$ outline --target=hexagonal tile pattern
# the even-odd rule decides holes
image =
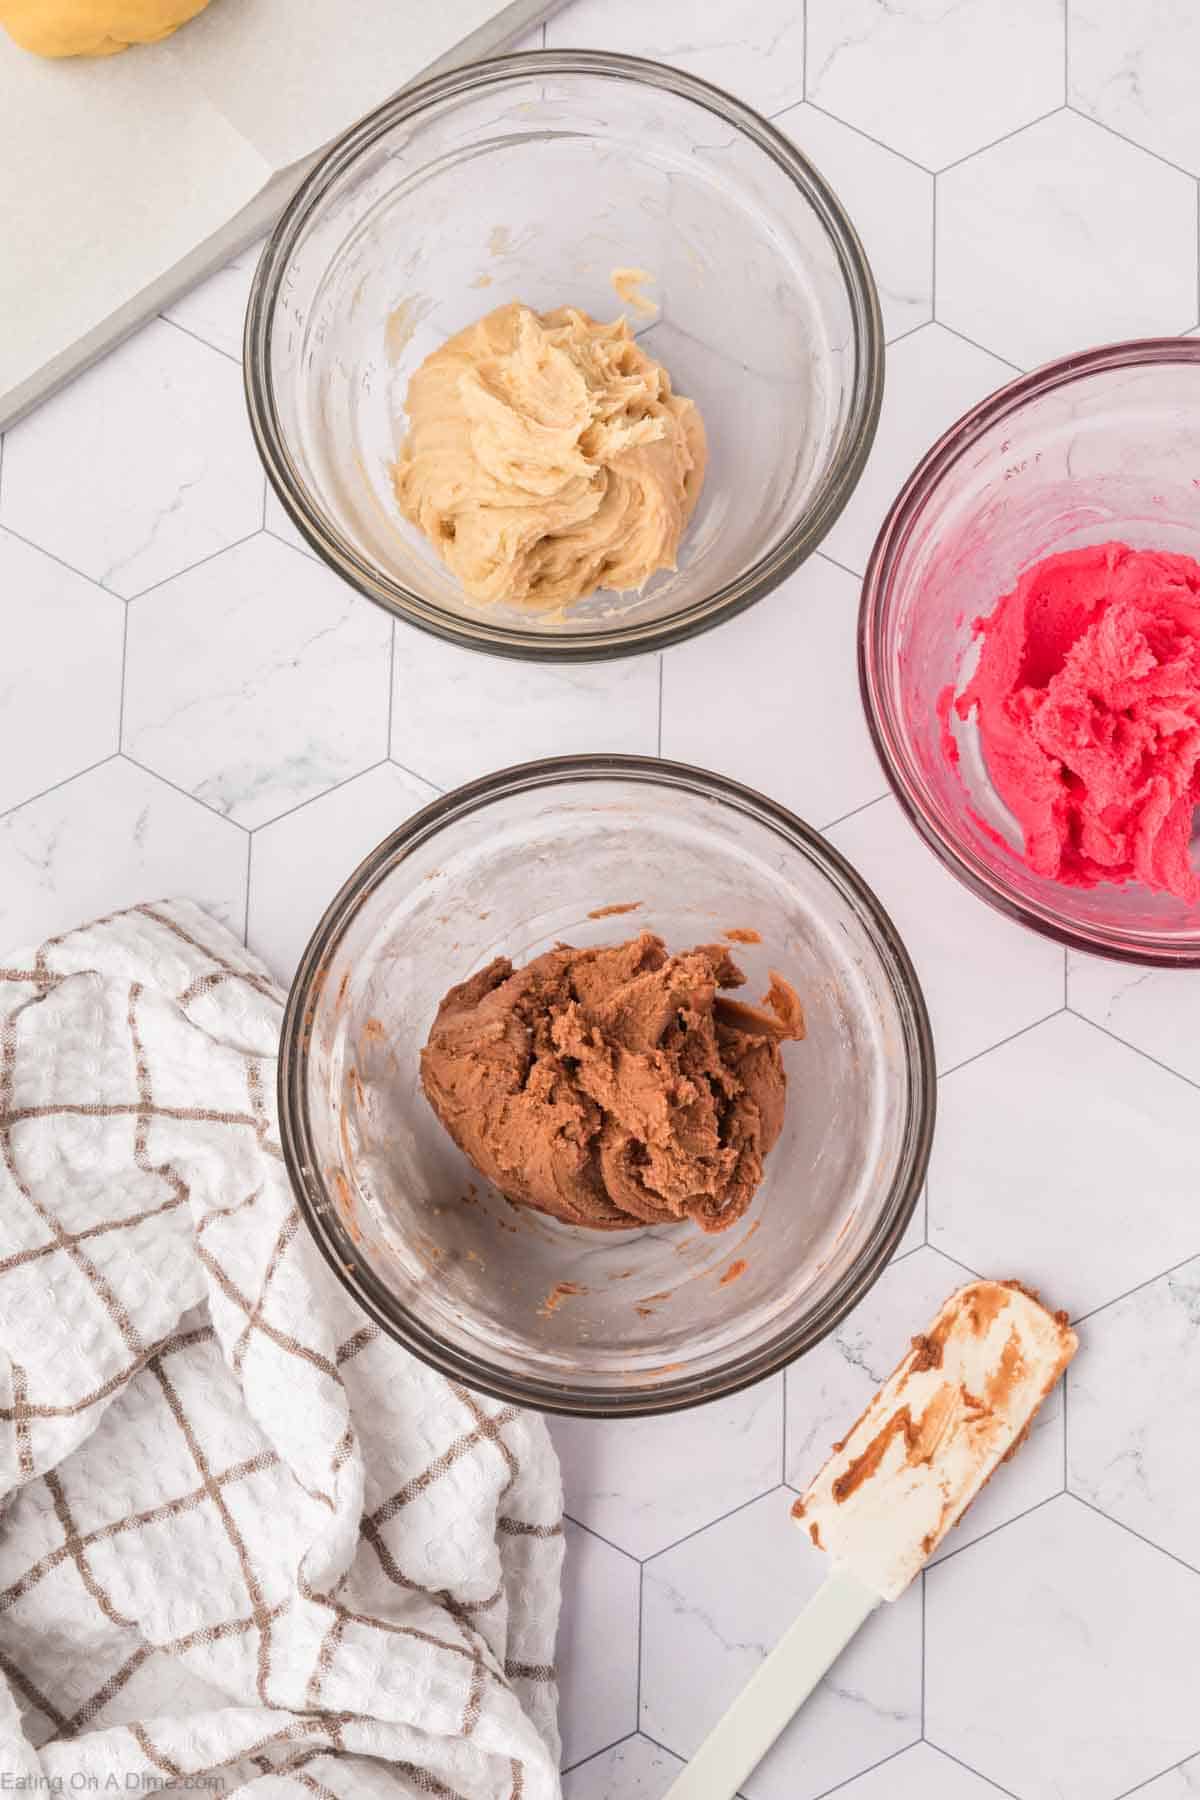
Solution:
[[[1094,1315],[1088,1322],[1086,1355],[1077,1358],[1069,1374],[1070,1438],[1067,1485],[1075,1493],[1195,1567],[1200,1568],[1200,1517],[1195,1500],[1200,1487],[1200,1438],[1189,1423],[1200,1416],[1200,1261],[1199,1257]]]
[[[168,308],[163,317],[241,364],[243,332],[250,289],[264,243],[258,240]]]
[[[283,982],[290,979],[306,943],[323,912],[354,868],[378,843],[436,795],[437,789],[387,762],[347,782],[257,831],[253,837],[251,898],[248,919],[248,944]]]
[[[641,1728],[682,1756],[688,1757],[816,1590],[827,1571],[826,1561],[790,1518],[790,1492],[779,1489],[647,1563],[644,1570]],[[920,1738],[921,1595],[918,1583],[895,1604],[878,1609],[743,1787],[748,1800],[810,1800]]]
[[[660,0],[650,9],[637,0],[577,0],[546,21],[546,40],[549,47],[596,47],[635,54],[676,65],[733,92],[769,115],[803,98],[803,19],[793,0],[762,0],[751,9],[732,10],[718,0]]]
[[[1143,1787],[1137,1790],[1138,1800],[1194,1800],[1200,1793],[1200,1756],[1184,1763]]]
[[[935,0],[808,0],[808,43],[807,98],[931,169],[941,168],[1063,104],[1063,29],[1061,0],[961,0],[951,8]]]
[[[935,323],[914,332],[889,349],[884,396],[877,436],[862,477],[822,547],[827,555],[860,576],[864,573],[876,535],[898,491],[922,455],[967,409],[1015,377],[1016,369]]]
[[[1022,1800],[1112,1800],[1194,1751],[1197,1733],[1193,1659],[1178,1647],[1195,1642],[1200,1628],[1200,1579],[1065,1494],[926,1575],[926,1737]]]
[[[97,916],[147,900],[179,896],[195,899],[241,935],[245,910],[248,838],[244,832],[122,758],[114,758],[0,817],[0,941],[7,947],[33,943]]]
[[[158,318],[7,432],[0,521],[123,598],[131,597],[255,531],[261,523],[264,479],[246,423],[240,370],[225,357]]]
[[[562,1733],[562,1762],[564,1769],[591,1757],[637,1729],[637,1660],[614,1652],[615,1647],[637,1645],[640,1571],[636,1562],[569,1520],[566,1525],[566,1556],[563,1580],[563,1604],[557,1654]]]
[[[937,198],[938,318],[1023,367],[1031,367],[1086,344],[1144,335],[1179,333],[1197,322],[1197,213],[1195,181],[1071,112],[1059,112],[939,177]]]
[[[778,1377],[700,1409],[662,1417],[617,1422],[570,1419],[554,1420],[551,1430],[564,1465],[567,1513],[632,1555],[646,1558],[779,1484],[782,1452],[782,1377]],[[624,1482],[614,1491],[611,1474],[623,1465],[641,1470],[636,1488]]]
[[[996,1788],[936,1748],[923,1742],[903,1751],[837,1790],[840,1800],[995,1800]]]
[[[8,532],[0,531],[0,625],[6,646],[0,665],[0,813],[117,750],[125,618],[122,603]],[[46,707],[46,688],[53,688],[56,704],[52,710]]]
[[[1072,106],[1129,139],[1196,174],[1200,174],[1200,121],[1197,117],[1191,75],[1200,60],[1200,18],[1193,9],[1174,0],[1143,0],[1135,7],[1118,0],[1067,0],[1068,29],[1068,98]]]
[[[933,182],[931,176],[815,106],[804,104],[781,113],[775,122],[810,157],[843,202],[867,252],[878,288],[886,338],[891,339],[915,328],[932,317]]]
[[[894,800],[888,797],[842,821],[829,832],[830,838],[872,886],[901,933],[917,969],[931,1017],[939,1068],[949,1070],[1054,1011],[1063,1000],[1063,952],[1047,941],[1027,932],[981,904],[942,866],[913,831]]]
[[[1068,959],[1068,1001],[1073,1010],[1200,1085],[1200,1035],[1195,1026],[1200,1013],[1200,971],[1147,969],[1072,952]]]
[[[654,754],[657,746],[660,666],[657,655],[614,662],[558,666],[527,663],[465,651],[418,631],[397,627],[391,753],[398,762],[446,789],[496,768],[544,755],[594,751]]]
[[[1195,1210],[1196,1172],[1200,1165],[1200,1105],[1193,1087],[1068,1013],[1062,1013],[946,1077],[941,1084],[939,1119],[929,1178],[929,1242],[979,1272],[1023,1280],[1078,1317],[1200,1251],[1200,1219]]]
[[[563,1800],[660,1800],[683,1766],[679,1759],[641,1735],[636,1735],[585,1763],[566,1775],[563,1782]]]
[[[905,1353],[912,1338],[932,1318],[948,1296],[970,1278],[961,1267],[933,1250],[922,1248],[889,1267],[866,1299],[821,1343],[787,1372],[787,1480],[802,1491],[826,1460],[833,1442],[840,1439]],[[1057,1390],[1039,1412],[1029,1439],[1011,1463],[997,1473],[943,1545],[936,1560],[949,1555],[1062,1490],[1064,1483],[1063,1410]]]
[[[259,825],[379,761],[387,754],[391,629],[387,616],[322,567],[260,532],[249,541],[175,578],[130,609],[123,740],[126,752],[218,811],[250,826]]]
[[[264,526],[269,533],[315,560],[319,559],[289,518],[273,488],[268,482],[264,512]]]
[[[816,555],[770,595],[722,629],[666,651],[663,666],[662,753],[667,757],[717,768],[778,799],[819,828],[886,792],[886,779],[873,750],[858,695],[857,658],[858,582],[824,558]],[[731,662],[753,672],[753,705],[728,705]]]

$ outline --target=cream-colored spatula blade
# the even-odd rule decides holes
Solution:
[[[877,1604],[897,1599],[996,1469],[1017,1447],[1075,1350],[1077,1341],[1063,1314],[1053,1314],[1016,1283],[975,1282],[951,1297],[925,1334],[914,1338],[908,1353],[792,1510],[818,1548],[830,1552],[834,1566],[821,1588],[669,1791],[666,1800],[732,1800],[741,1784]]]

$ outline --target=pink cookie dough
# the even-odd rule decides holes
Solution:
[[[1112,542],[1049,557],[1028,570],[988,615],[974,622],[983,644],[975,675],[952,705],[964,721],[975,709],[983,754],[993,783],[1022,828],[1026,861],[1035,872],[1077,888],[1135,880],[1192,904],[1200,901],[1200,875],[1189,854],[1195,814],[1200,801],[1200,563],[1189,557]],[[946,720],[952,696],[944,694],[938,710]]]

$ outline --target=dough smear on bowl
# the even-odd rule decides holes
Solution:
[[[795,992],[773,972],[764,1011],[721,996],[719,990],[740,986],[746,979],[723,945],[704,945],[670,956],[661,938],[648,932],[618,946],[580,950],[563,944],[518,970],[502,957],[445,994],[421,1057],[422,1086],[439,1119],[478,1170],[510,1199],[576,1225],[612,1230],[690,1219],[707,1232],[723,1231],[743,1215],[762,1179],[764,1159],[783,1130],[787,1083],[780,1043],[804,1037],[803,1011]]]
[[[426,535],[471,599],[541,612],[561,610],[597,589],[639,590],[656,571],[675,568],[679,542],[702,489],[706,458],[705,430],[694,402],[674,393],[666,370],[638,346],[623,317],[605,324],[570,306],[539,314],[518,302],[497,308],[428,356],[411,378],[405,403],[410,428],[392,471],[401,511]]]

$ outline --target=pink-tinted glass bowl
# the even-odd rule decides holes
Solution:
[[[1033,873],[1023,861],[1021,833],[990,782],[973,715],[964,723],[951,716],[958,763],[947,755],[936,703],[947,686],[960,693],[978,660],[972,622],[1012,589],[1022,572],[1048,555],[1110,540],[1200,557],[1200,342],[1158,338],[1103,347],[1059,361],[1007,385],[964,416],[932,447],[895,500],[876,541],[864,583],[860,621],[860,677],[868,721],[890,780],[913,824],[946,866],[976,894],[1015,919],[1075,948],[1146,964],[1200,967],[1200,908],[1133,883],[1077,889]]]

